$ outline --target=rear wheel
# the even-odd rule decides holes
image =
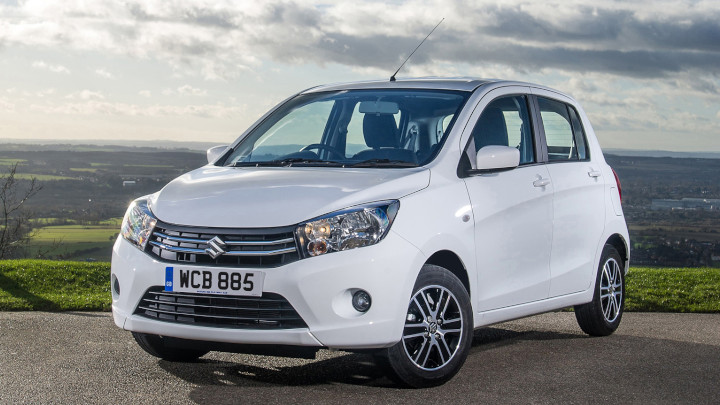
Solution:
[[[208,353],[208,351],[200,350],[191,350],[168,346],[166,339],[161,336],[136,332],[131,332],[134,338],[140,347],[148,353],[154,356],[168,361],[179,362],[191,362]]]
[[[447,269],[432,265],[425,265],[416,282],[407,312],[401,341],[386,350],[386,355],[391,371],[404,383],[413,387],[426,387],[440,385],[451,379],[459,371],[467,356],[472,343],[473,320],[469,295],[459,279]]]
[[[575,306],[575,313],[578,324],[585,333],[594,336],[606,336],[612,334],[619,325],[624,311],[625,293],[624,264],[621,257],[616,249],[611,245],[605,245],[603,251],[596,279],[593,301],[586,304]]]

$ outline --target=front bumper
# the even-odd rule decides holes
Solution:
[[[121,293],[113,298],[112,310],[116,325],[130,331],[197,340],[246,344],[275,344],[305,346],[320,346],[342,349],[354,349],[387,347],[400,340],[409,300],[415,280],[425,258],[419,250],[391,230],[383,240],[376,245],[300,260],[280,267],[251,270],[265,272],[264,291],[279,294],[286,298],[308,326],[307,328],[281,329],[243,329],[207,327],[156,320],[133,314],[145,292],[151,287],[164,285],[165,279],[165,267],[172,264],[155,260],[120,237],[114,245],[111,272],[118,281]],[[366,313],[360,313],[353,309],[350,298],[354,289],[367,290],[372,297],[372,306]],[[193,265],[182,265],[189,268]]]

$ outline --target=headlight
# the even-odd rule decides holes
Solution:
[[[399,206],[399,201],[393,200],[355,207],[323,216],[299,225],[296,231],[304,256],[314,256],[376,244],[386,235],[397,213]]]
[[[139,249],[144,250],[157,220],[150,210],[146,199],[139,199],[131,203],[124,217],[121,229],[121,233],[124,238],[138,247]]]

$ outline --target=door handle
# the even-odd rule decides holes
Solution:
[[[541,178],[539,179],[534,181],[533,184],[536,187],[543,187],[548,185],[552,181],[548,178]]]
[[[592,170],[588,172],[589,177],[591,177],[596,178],[601,176],[601,172],[600,171]]]

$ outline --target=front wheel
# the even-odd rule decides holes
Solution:
[[[162,336],[155,335],[136,332],[132,332],[133,337],[141,348],[148,353],[164,360],[175,362],[191,362],[208,353],[208,351],[202,350],[190,350],[169,346],[166,341]]]
[[[391,370],[403,383],[416,388],[440,385],[451,379],[459,370],[465,361],[472,343],[473,319],[469,294],[459,279],[447,269],[433,265],[425,265],[419,275],[414,287],[408,307],[401,341],[386,350],[387,359]]]
[[[624,263],[617,250],[612,245],[605,245],[602,254],[597,274],[593,299],[590,303],[575,306],[574,310],[578,324],[584,332],[592,336],[607,336],[613,333],[619,325],[624,311],[625,295]]]

